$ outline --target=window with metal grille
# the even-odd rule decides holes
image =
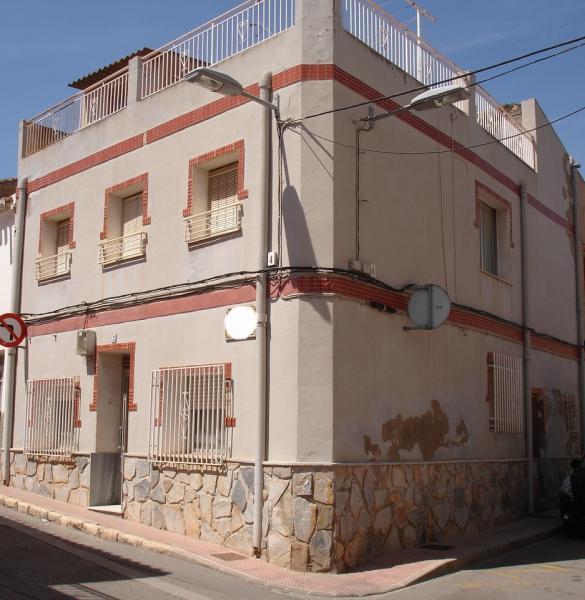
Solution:
[[[575,393],[567,392],[563,394],[564,398],[563,399],[565,406],[566,421],[567,433],[578,433],[579,429],[578,412],[577,400]]]
[[[498,275],[498,252],[497,229],[497,213],[496,209],[482,202],[480,206],[481,211],[480,220],[481,265],[481,269],[494,275]]]
[[[152,380],[149,450],[149,460],[161,463],[203,464],[220,464],[229,456],[229,443],[228,428],[233,426],[231,390],[231,364],[214,364],[197,366],[166,368],[153,371]]]
[[[78,418],[80,389],[78,378],[57,378],[51,379],[28,380],[27,387],[25,433],[24,453],[30,455],[57,456],[71,456],[78,448]]]
[[[487,357],[488,371],[488,379],[487,400],[490,406],[490,416],[489,420],[490,430],[499,433],[520,433],[524,431],[524,411],[522,387],[522,359],[517,357],[497,352],[490,352]]]

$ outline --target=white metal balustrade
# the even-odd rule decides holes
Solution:
[[[70,273],[71,267],[71,252],[64,252],[50,257],[40,258],[36,260],[36,277],[37,281],[41,281],[57,277],[64,276]]]
[[[65,456],[71,456],[78,448],[78,438],[76,426],[76,421],[79,402],[79,384],[77,378],[56,378],[50,379],[28,380],[27,386],[24,453],[28,455],[50,456],[54,457]]]
[[[146,232],[140,232],[116,238],[107,239],[99,243],[99,264],[107,265],[130,259],[139,258],[146,254],[146,248],[147,236]]]
[[[125,108],[127,104],[128,92],[128,71],[127,68],[106,78],[83,91],[54,106],[25,123],[23,155],[28,156],[68,136]]]
[[[205,464],[216,465],[221,464],[229,455],[229,443],[228,428],[232,426],[231,385],[230,365],[222,364],[169,368],[163,368],[153,371],[150,414],[150,428],[148,458],[153,462],[179,464]]]
[[[236,202],[214,209],[185,218],[185,241],[188,243],[193,243],[241,230],[241,222],[242,206],[241,202]]]
[[[142,65],[142,99],[170,86],[179,81],[196,68],[202,66],[211,66],[281,33],[294,25],[295,15],[295,0],[249,0],[222,15],[167,44],[144,58]]]
[[[379,6],[370,0],[342,0],[342,24],[344,29],[382,56],[424,85],[430,87],[436,87],[439,82],[449,79],[461,77],[460,81],[462,86],[466,85],[464,78],[465,72],[444,56],[420,39],[407,27],[395,19]],[[475,98],[476,102],[476,116],[478,124],[497,139],[530,167],[536,170],[536,159],[534,141],[521,124],[501,109],[495,100],[477,85]]]
[[[488,364],[488,391],[490,403],[490,430],[499,433],[520,433],[524,431],[523,377],[521,358],[497,352],[492,352]]]
[[[485,90],[477,85],[475,93],[476,118],[479,125],[511,151],[530,167],[536,170],[536,153],[533,139],[525,130],[519,122],[510,117]]]

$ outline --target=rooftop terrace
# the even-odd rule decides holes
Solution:
[[[200,66],[212,66],[282,33],[296,24],[295,0],[248,0],[242,4],[142,57],[139,81],[139,100],[151,96],[183,80],[191,71]],[[412,31],[370,0],[339,0],[342,25],[345,30],[425,86],[433,87],[465,76],[466,72],[416,36]],[[28,156],[84,128],[124,109],[128,103],[128,65],[25,122],[23,156]],[[536,168],[535,144],[529,133],[484,90],[479,86],[475,86],[475,118],[481,127],[532,168]]]

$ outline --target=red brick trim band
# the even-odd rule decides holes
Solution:
[[[42,244],[44,236],[45,222],[55,216],[61,214],[67,215],[63,218],[69,218],[70,221],[69,226],[69,248],[73,250],[76,246],[76,242],[74,240],[74,225],[75,203],[73,202],[67,204],[50,210],[40,214],[39,240],[38,245],[38,250],[39,256],[42,252]]]
[[[110,187],[105,190],[104,208],[103,225],[103,229],[100,233],[100,240],[107,239],[109,216],[109,211],[110,195],[116,194],[133,185],[140,183],[142,184],[142,205],[143,225],[146,226],[151,224],[151,218],[148,214],[148,171],[125,181],[116,184]]]
[[[533,196],[527,193],[527,203],[538,211],[552,221],[556,223],[568,231],[573,231],[573,226],[569,223],[567,219],[563,218],[551,209],[542,203]]]
[[[192,215],[193,201],[193,169],[213,159],[233,153],[237,153],[238,173],[237,177],[238,193],[238,199],[241,200],[248,198],[248,190],[244,188],[244,179],[245,149],[244,140],[240,139],[232,143],[193,158],[189,162],[188,185],[187,205],[183,211],[183,217],[188,217]]]
[[[150,129],[146,133],[146,144],[150,144],[175,133],[250,102],[250,100],[242,96],[226,96],[177,117]],[[245,88],[245,91],[255,96],[259,96],[259,88],[258,84],[254,84]]]
[[[96,347],[92,402],[89,407],[89,411],[96,411],[98,406],[98,390],[99,358],[101,354],[109,353],[122,354],[128,353],[130,357],[129,374],[128,411],[137,411],[137,405],[134,401],[134,384],[135,362],[135,342],[129,342],[125,343],[121,343],[102,345]]]
[[[476,180],[475,183],[475,219],[473,224],[477,228],[479,228],[481,219],[480,211],[481,195],[482,192],[488,195],[490,200],[497,206],[504,207],[506,210],[507,218],[509,225],[509,237],[510,247],[514,249],[515,245],[513,239],[513,218],[511,202],[498,194],[480,181]]]
[[[33,337],[52,334],[89,327],[99,327],[112,324],[136,321],[165,316],[169,316],[254,301],[255,289],[253,284],[245,284],[240,287],[231,289],[210,291],[179,298],[163,300],[137,306],[109,310],[90,316],[88,321],[85,315],[67,318],[40,325],[32,325],[28,327],[28,336]],[[303,295],[335,296],[363,302],[380,304],[393,308],[402,314],[406,312],[409,298],[408,294],[384,289],[365,282],[356,280],[340,275],[299,276],[295,275],[286,278],[283,282],[271,281],[271,298],[288,297]],[[460,307],[453,307],[447,323],[456,327],[473,330],[505,339],[518,344],[523,344],[523,330],[521,325],[510,323]],[[535,349],[575,360],[579,357],[577,347],[571,343],[553,339],[532,332],[531,337],[531,346]]]
[[[74,175],[82,172],[108,161],[133,151],[143,146],[143,134],[139,134],[104,149],[49,173],[39,178],[28,182],[27,189],[29,193],[33,192],[56,183]]]
[[[245,104],[251,101],[244,97],[224,97],[149,129],[146,133],[137,135],[32,181],[28,185],[28,191],[33,192],[116,157],[156,141]],[[385,95],[334,64],[300,64],[273,75],[272,83],[273,89],[278,90],[294,84],[306,81],[336,81],[367,99],[374,100]],[[520,193],[520,186],[508,176],[475,153],[411,112],[405,112],[395,115],[403,121],[473,164],[517,195]],[[543,214],[559,224],[566,220],[541,203],[536,204],[532,202],[528,201]],[[388,99],[375,102],[381,107],[387,110],[392,110],[400,106],[392,100]],[[257,83],[245,88],[250,94],[259,95],[259,87]]]

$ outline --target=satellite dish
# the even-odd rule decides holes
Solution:
[[[445,290],[439,286],[434,284],[428,284],[426,285],[413,287],[414,292],[411,297],[408,306],[408,312],[410,319],[414,322],[415,326],[404,327],[407,330],[431,330],[437,328],[445,322],[450,314],[451,302]]]

